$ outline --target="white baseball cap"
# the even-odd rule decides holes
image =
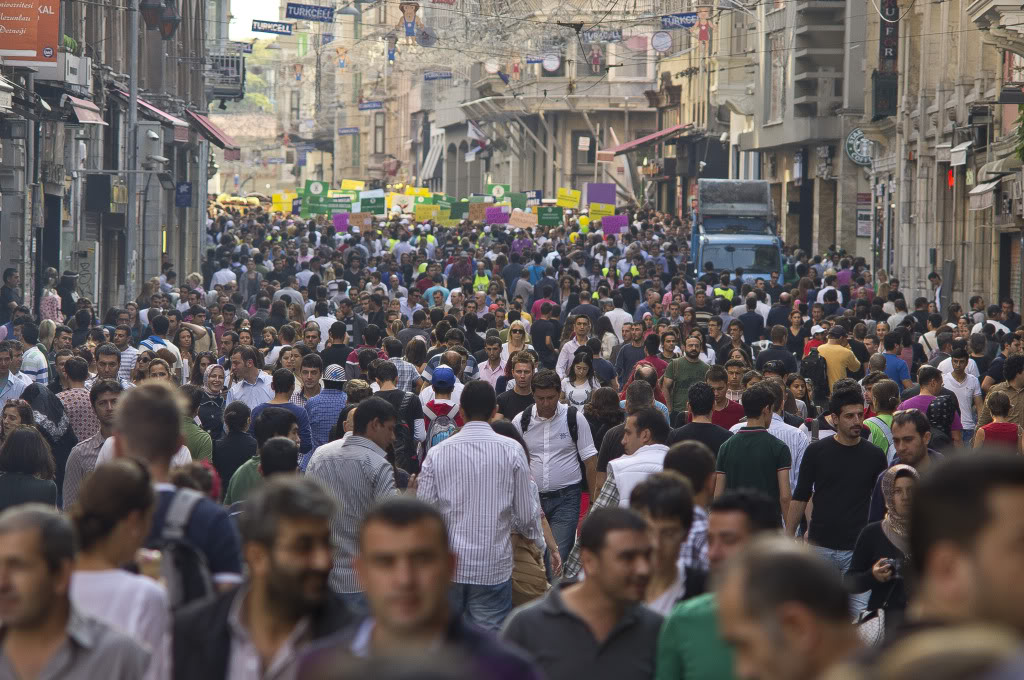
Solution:
[[[825,333],[826,331],[822,326],[818,325],[814,325],[811,330],[811,335],[815,335],[819,333]]]

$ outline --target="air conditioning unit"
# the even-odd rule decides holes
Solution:
[[[92,59],[88,57],[79,57],[66,52],[59,52],[58,57],[58,64],[63,74],[64,82],[69,85],[71,90],[87,95],[92,95]]]

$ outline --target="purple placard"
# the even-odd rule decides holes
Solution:
[[[505,206],[490,206],[486,208],[485,217],[485,221],[489,224],[508,224],[510,217],[510,213],[505,211]]]
[[[605,235],[618,234],[620,233],[622,229],[628,225],[628,217],[625,213],[624,214],[616,215],[605,216],[601,221],[601,226]]]
[[[333,215],[333,222],[336,232],[347,232],[349,227],[349,213],[337,213]]]
[[[600,203],[616,205],[616,187],[614,183],[586,183],[586,188],[587,204]]]

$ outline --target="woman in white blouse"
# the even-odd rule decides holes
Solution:
[[[577,350],[566,376],[561,383],[562,394],[561,401],[581,409],[590,399],[593,392],[601,387],[594,374],[593,361],[590,352],[584,349],[583,351]]]
[[[508,333],[508,341],[502,345],[501,360],[503,362],[507,361],[509,357],[517,352],[524,350],[534,350],[533,346],[527,342],[525,325],[519,320],[511,322]]]

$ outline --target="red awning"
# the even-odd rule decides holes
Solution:
[[[692,128],[692,124],[688,123],[673,126],[629,142],[610,148],[599,150],[597,153],[597,161],[602,162],[609,162],[613,161],[615,156],[631,152],[643,147],[658,143],[682,133],[688,129]]]
[[[143,110],[154,118],[165,124],[173,125],[175,142],[188,142],[188,123],[181,119],[156,107],[143,99],[139,98],[138,103]],[[131,99],[129,93],[119,90],[117,93],[127,100]]]
[[[225,160],[240,160],[240,148],[236,142],[226,133],[217,126],[206,116],[186,109],[186,116],[194,123],[197,130],[201,134],[209,141],[225,151],[224,156]]]
[[[78,124],[87,124],[108,125],[103,119],[99,108],[91,101],[67,95],[68,100],[73,108]]]

